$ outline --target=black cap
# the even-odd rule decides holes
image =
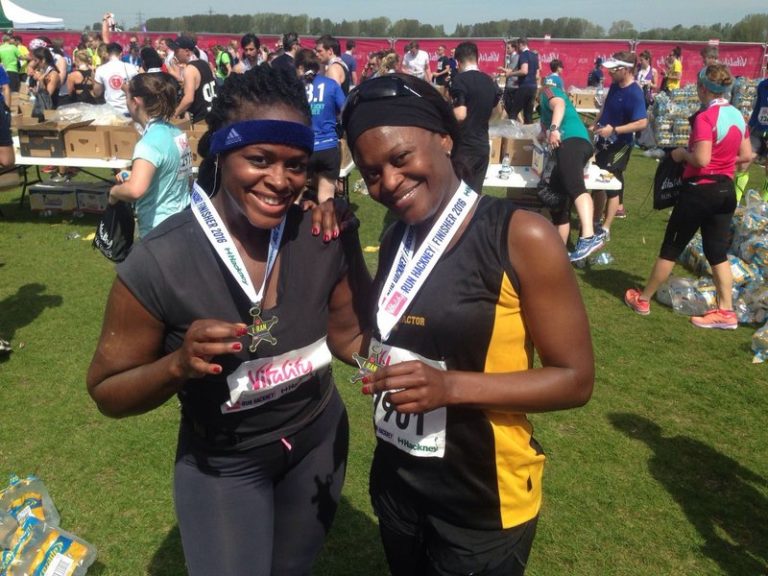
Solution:
[[[178,36],[175,41],[176,47],[183,49],[192,50],[195,48],[195,43],[193,39],[187,36]]]

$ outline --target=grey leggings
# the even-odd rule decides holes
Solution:
[[[191,432],[183,425],[180,433],[175,470],[175,504],[187,566],[190,576],[288,576],[309,574],[331,525],[339,501],[345,474],[349,434],[347,414],[336,391],[323,413],[301,431],[282,440],[242,452],[213,454],[200,449],[192,443]]]

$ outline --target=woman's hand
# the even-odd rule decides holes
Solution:
[[[553,130],[548,132],[548,143],[552,149],[558,148],[561,142],[561,134],[559,130]]]
[[[687,150],[683,147],[679,147],[672,150],[671,154],[671,158],[677,163],[681,163],[686,161],[686,156]]]
[[[317,236],[322,235],[323,242],[329,242],[338,238],[341,232],[348,230],[353,230],[359,226],[359,221],[354,214],[346,200],[336,199],[330,199],[318,204],[310,200],[304,200],[301,208],[305,211],[312,210],[312,235]]]
[[[370,374],[363,378],[362,394],[374,394],[384,392],[389,392],[388,399],[400,413],[420,413],[425,412],[448,405],[451,394],[452,382],[451,373],[434,368],[420,361],[410,361],[379,368],[375,373]]]
[[[174,353],[175,359],[172,370],[176,378],[184,380],[222,373],[221,365],[209,362],[213,357],[221,355],[238,353],[242,350],[243,344],[237,340],[247,334],[247,326],[242,323],[230,323],[217,320],[196,320],[190,326],[186,333],[182,347]]]

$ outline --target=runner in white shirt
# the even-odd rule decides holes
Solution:
[[[406,73],[410,74],[431,83],[431,71],[429,61],[429,56],[427,52],[419,49],[419,42],[413,41],[407,45],[405,54],[403,58],[402,70]]]
[[[131,64],[121,61],[122,49],[119,43],[112,42],[107,45],[108,62],[98,67],[94,76],[94,95],[98,97],[104,94],[105,101],[119,113],[128,116],[125,93],[122,88],[123,84],[138,74],[138,69]]]

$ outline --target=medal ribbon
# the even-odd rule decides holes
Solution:
[[[252,306],[260,309],[265,286],[278,254],[286,220],[285,216],[278,226],[271,230],[265,273],[260,289],[257,293],[240,255],[227,229],[218,213],[205,192],[196,181],[191,192],[191,204],[192,210],[201,228],[222,261],[248,298]]]
[[[409,306],[446,250],[456,233],[468,216],[479,195],[462,181],[451,199],[431,228],[418,251],[414,255],[415,229],[409,226],[400,243],[398,251],[383,286],[376,316],[377,324],[382,341],[386,341],[392,330]]]

